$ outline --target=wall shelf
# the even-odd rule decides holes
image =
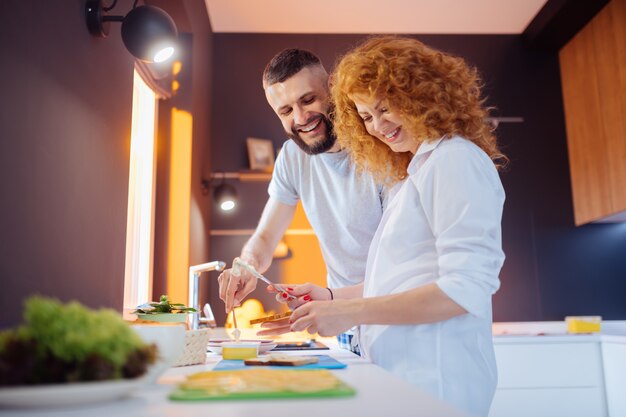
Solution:
[[[229,179],[233,179],[245,182],[267,182],[271,180],[272,174],[271,172],[263,171],[256,171],[246,170],[248,171],[228,172],[211,172],[211,180]]]
[[[254,229],[213,229],[215,230],[210,230],[209,234],[212,236],[250,236],[254,233]],[[315,235],[313,229],[289,229],[285,231],[285,236],[296,236]]]

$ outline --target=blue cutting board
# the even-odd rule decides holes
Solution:
[[[327,355],[305,355],[308,356],[315,356],[319,358],[317,363],[298,366],[265,366],[261,365],[262,368],[287,369],[340,369],[348,367],[345,363],[340,362],[333,358]],[[259,366],[246,366],[243,360],[221,360],[212,370],[234,370],[248,368],[255,368]]]

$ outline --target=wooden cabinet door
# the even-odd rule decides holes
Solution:
[[[613,0],[561,50],[559,54],[568,143],[568,149],[576,225],[604,218],[626,210],[626,0]]]

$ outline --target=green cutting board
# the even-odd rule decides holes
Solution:
[[[330,390],[311,392],[295,392],[291,391],[267,392],[259,392],[239,393],[216,395],[212,395],[203,390],[178,388],[169,395],[170,400],[179,401],[195,401],[218,400],[271,400],[279,398],[312,398],[335,397],[348,397],[356,394],[354,388],[342,383],[342,384]]]
[[[169,399],[176,401],[195,401],[218,400],[247,400],[270,399],[293,398],[312,398],[335,397],[343,397],[356,395],[356,391],[351,387],[343,383],[330,390],[313,392],[297,392],[287,391],[248,393],[216,394],[210,394],[203,390],[178,388],[171,393]]]
[[[313,398],[336,397],[347,397],[357,394],[353,388],[343,384],[331,390],[312,392],[294,392],[290,391],[278,392],[252,392],[243,394],[239,393],[234,394],[210,395],[205,391],[201,390],[176,388],[169,396],[170,400],[179,401],[195,401],[218,400],[271,400],[281,398]]]

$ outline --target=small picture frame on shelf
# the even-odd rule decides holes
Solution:
[[[266,171],[272,171],[274,163],[274,150],[272,141],[267,139],[262,139],[251,137],[247,137],[247,146],[250,168],[251,170]]]

